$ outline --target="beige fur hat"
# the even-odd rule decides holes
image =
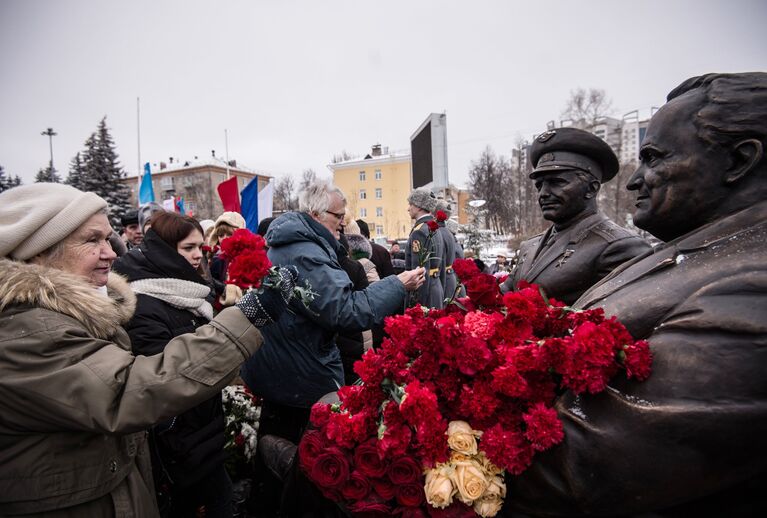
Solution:
[[[233,227],[238,229],[245,228],[246,224],[245,219],[239,213],[235,212],[224,212],[219,216],[215,222],[215,226],[217,226],[221,223],[225,223]]]
[[[13,188],[0,193],[0,257],[8,257],[15,260],[24,261],[37,255],[67,238],[95,213],[107,207],[107,202],[94,193],[81,191],[68,185],[53,183],[35,183]]]

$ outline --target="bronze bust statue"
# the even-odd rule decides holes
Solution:
[[[643,384],[616,379],[604,394],[577,398],[566,392],[557,402],[557,409],[565,424],[565,442],[537,458],[530,470],[511,481],[508,515],[519,510],[526,515],[760,516],[767,515],[767,250],[767,73],[707,74],[687,80],[669,94],[667,103],[652,117],[640,151],[641,163],[627,185],[637,196],[634,222],[665,242],[659,247],[618,267],[612,274],[586,292],[574,305],[583,308],[600,307],[621,320],[636,339],[648,339],[654,356],[653,375]]]
[[[611,148],[602,140],[589,132],[574,128],[560,128],[548,131],[537,137],[531,148],[531,160],[537,166],[530,176],[534,180],[543,217],[554,224],[547,231],[522,243],[520,247],[517,265],[502,286],[504,292],[513,290],[522,279],[537,284],[550,296],[571,305],[581,294],[623,262],[649,250],[649,245],[638,235],[617,225],[597,210],[597,195],[601,184],[613,178],[619,170],[619,162]]]

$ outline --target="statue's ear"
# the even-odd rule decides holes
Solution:
[[[732,163],[724,178],[726,184],[731,184],[737,182],[755,169],[762,160],[764,153],[763,144],[757,139],[747,139],[738,142],[732,148],[731,153]]]
[[[588,199],[596,197],[597,194],[601,188],[601,184],[598,180],[594,179],[588,183],[587,190],[585,197]]]

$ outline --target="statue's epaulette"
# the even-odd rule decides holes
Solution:
[[[608,242],[612,242],[618,240],[637,236],[629,230],[624,228],[609,220],[600,223],[592,228],[591,231],[604,239]]]

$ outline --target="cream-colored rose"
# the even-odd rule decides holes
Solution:
[[[492,517],[496,515],[500,510],[503,504],[503,500],[493,499],[478,499],[473,505],[473,509],[475,513],[482,517]]]
[[[468,462],[462,462],[455,465],[455,471],[453,481],[458,493],[458,499],[464,503],[470,505],[484,494],[488,486],[488,481],[481,466],[475,459]]]
[[[476,513],[483,517],[491,517],[496,515],[500,510],[503,504],[503,500],[506,495],[506,487],[503,478],[499,476],[493,476],[488,478],[488,485],[487,489],[482,497],[474,502],[473,508]]]
[[[481,432],[473,430],[469,424],[464,421],[451,421],[448,426],[447,434],[448,436],[448,446],[455,451],[467,455],[477,455],[477,437],[481,436]]]
[[[482,466],[486,473],[486,474],[490,476],[499,475],[503,473],[503,469],[497,466],[491,462],[483,451],[479,451],[479,452],[476,458]]]
[[[445,464],[441,464],[426,472],[425,483],[424,489],[427,502],[434,507],[439,508],[444,508],[450,505],[457,490],[453,484],[452,477],[454,472],[453,468]]]

